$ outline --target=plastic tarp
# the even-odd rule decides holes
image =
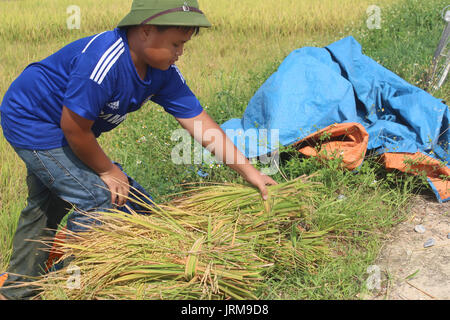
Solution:
[[[413,165],[422,168],[426,167],[430,183],[439,201],[450,201],[450,183],[438,177],[450,176],[449,157],[449,147],[450,133],[449,128],[450,112],[448,106],[423,90],[409,83],[364,54],[360,44],[350,36],[322,48],[306,47],[298,49],[289,54],[281,64],[276,72],[269,77],[251,99],[241,119],[231,119],[220,126],[240,150],[250,159],[277,150],[281,144],[285,146],[300,142],[320,131],[338,125],[349,125],[367,133],[368,137],[363,148],[384,156],[387,168],[390,162],[392,168],[401,169],[407,167],[407,159],[415,159]],[[426,159],[422,164],[416,163],[419,155]],[[357,149],[361,154],[361,146]],[[344,153],[352,153],[350,149]]]

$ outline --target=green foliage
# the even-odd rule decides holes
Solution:
[[[388,69],[394,72],[410,83],[423,89],[426,89],[426,81],[434,52],[442,34],[445,24],[441,17],[441,12],[449,3],[445,0],[405,0],[402,5],[396,5],[381,11],[381,29],[369,29],[363,24],[360,30],[354,36],[362,46],[363,52]],[[450,101],[450,81],[446,81],[443,87],[435,93],[435,96],[446,101]]]

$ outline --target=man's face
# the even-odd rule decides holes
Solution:
[[[194,31],[192,30],[186,31],[180,28],[170,28],[163,31],[158,31],[156,27],[152,26],[145,26],[143,30],[142,39],[143,39],[141,57],[147,64],[154,68],[162,70],[166,70],[177,61],[179,57],[183,54],[184,44],[190,40]]]

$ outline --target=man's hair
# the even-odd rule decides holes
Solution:
[[[163,32],[166,30],[170,28],[174,28],[181,29],[187,33],[188,32],[192,30],[194,31],[193,35],[197,35],[199,33],[200,29],[200,27],[182,26],[169,26],[155,25],[158,31]]]
[[[159,32],[163,32],[170,28],[174,28],[181,29],[187,33],[188,32],[192,30],[194,31],[193,35],[198,35],[200,31],[200,27],[196,26],[175,26],[157,25],[152,25],[156,27]],[[140,25],[135,25],[133,26],[129,26],[121,27],[119,28],[123,29],[127,31],[132,28],[137,27]]]

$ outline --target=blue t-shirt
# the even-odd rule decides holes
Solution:
[[[198,100],[186,84],[182,75],[175,65],[164,71],[148,67],[144,81],[139,77],[131,58],[125,31],[117,27],[116,29],[78,40],[69,44],[44,60],[30,64],[12,84],[6,93],[0,106],[2,127],[5,138],[14,146],[27,149],[45,150],[64,146],[68,144],[60,127],[60,122],[63,105],[84,118],[95,121],[92,130],[97,138],[102,133],[112,129],[125,120],[128,113],[136,111],[149,99],[162,106],[169,113],[178,118],[191,118],[200,114],[203,110]]]

